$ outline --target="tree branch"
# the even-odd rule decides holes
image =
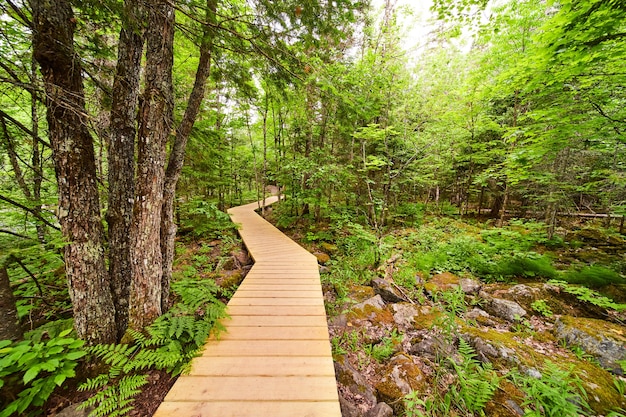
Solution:
[[[0,200],[4,201],[12,205],[28,212],[48,226],[56,230],[60,230],[60,228],[47,220],[42,216],[34,210],[7,197],[0,195]]]
[[[590,103],[594,109],[596,109],[600,115],[613,122],[618,123],[626,123],[626,119],[616,119],[608,115],[600,105],[592,101],[590,101]]]
[[[584,45],[592,47],[596,46],[604,42],[612,40],[617,40],[622,38],[626,38],[626,32],[621,32],[623,33],[618,33],[608,34],[594,39],[590,41],[584,43]]]
[[[25,235],[24,235],[8,230],[4,229],[0,229],[0,233],[3,233],[29,240],[37,240],[33,238]]]
[[[5,112],[1,110],[0,111],[0,117],[7,119],[9,121],[30,136],[36,138],[36,140],[43,144],[45,146],[49,148],[50,148],[50,144],[43,139],[35,135],[34,134],[31,129],[30,129],[14,118]]]

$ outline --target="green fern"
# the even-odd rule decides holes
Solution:
[[[459,338],[459,352],[463,360],[458,364],[451,359],[450,361],[456,371],[458,376],[458,386],[452,386],[450,393],[453,402],[459,409],[478,414],[484,415],[484,409],[487,403],[492,399],[495,392],[499,385],[499,379],[496,374],[488,364],[483,365],[477,360],[475,351],[464,338]]]
[[[78,409],[85,409],[91,407],[96,407],[89,415],[89,417],[119,416],[123,416],[133,409],[132,403],[136,395],[141,392],[140,388],[147,384],[147,375],[129,375],[121,378],[115,384],[111,384],[81,404]],[[79,389],[83,389],[82,385]]]
[[[147,382],[145,371],[151,369],[164,370],[173,375],[177,375],[188,369],[190,360],[195,357],[212,331],[224,328],[217,320],[225,315],[225,306],[215,295],[219,289],[212,280],[186,279],[171,285],[181,300],[142,332],[128,329],[128,333],[132,338],[132,343],[122,344],[97,345],[89,348],[89,353],[98,358],[108,367],[108,372],[88,380],[79,387],[80,390],[100,390],[85,403],[83,407],[96,406],[94,410],[89,417],[112,416],[125,416],[132,408],[133,398]]]

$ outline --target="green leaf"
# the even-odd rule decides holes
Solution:
[[[57,386],[61,386],[66,379],[67,378],[66,375],[63,374],[59,374],[55,376],[54,381],[54,382]]]
[[[27,384],[37,377],[41,369],[40,365],[36,365],[31,368],[27,370],[23,377],[23,380],[24,384]]]
[[[64,356],[68,360],[76,360],[83,357],[88,353],[84,351],[76,351],[74,352],[70,352]]]

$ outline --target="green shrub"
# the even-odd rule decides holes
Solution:
[[[237,226],[230,221],[230,216],[217,208],[216,204],[201,200],[197,200],[193,200],[181,205],[180,209],[181,213],[181,229],[186,230],[190,230],[194,236],[202,236],[206,238],[219,238],[230,230],[236,230]]]
[[[2,397],[3,408],[0,412],[0,417],[7,417],[13,414],[36,415],[32,407],[41,407],[56,388],[62,386],[67,379],[75,377],[75,369],[81,358],[87,354],[83,347],[84,342],[71,336],[72,329],[68,328],[56,333],[51,332],[47,334],[48,340],[43,340],[41,331],[31,333],[33,338],[13,343],[8,340],[0,341],[0,389],[11,391],[18,391],[17,398],[7,398],[4,391]]]
[[[511,375],[514,382],[526,395],[523,405],[526,417],[577,417],[581,415],[589,415],[589,407],[587,401],[587,395],[579,378],[573,373],[572,369],[566,370],[560,368],[553,363],[548,361],[543,369],[541,379],[515,373]]]
[[[81,408],[96,406],[90,417],[117,416],[125,416],[133,407],[134,396],[140,392],[140,387],[147,383],[146,369],[163,369],[175,376],[182,373],[202,346],[213,329],[222,329],[217,320],[225,314],[225,305],[216,298],[218,288],[213,280],[186,279],[172,283],[172,289],[181,299],[170,310],[145,329],[146,333],[128,330],[133,340],[128,344],[97,345],[89,348],[88,352],[100,359],[108,368],[107,372],[88,380],[80,386],[79,390],[98,390],[94,395],[82,404]]]
[[[552,264],[551,260],[545,256],[531,252],[524,254],[519,254],[500,260],[497,265],[495,272],[502,277],[540,277],[550,279],[556,278],[558,273]]]
[[[564,280],[571,284],[578,284],[594,288],[599,288],[614,284],[624,284],[626,281],[620,274],[611,269],[602,266],[590,265],[581,268],[571,269],[566,272],[563,277]]]

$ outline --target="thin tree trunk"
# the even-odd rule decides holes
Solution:
[[[131,237],[131,265],[132,277],[130,289],[129,320],[129,327],[138,330],[153,322],[161,313],[162,281],[162,258],[160,234],[163,199],[166,155],[166,145],[173,126],[173,86],[172,82],[173,46],[175,16],[172,4],[166,0],[153,1],[149,8],[146,35],[147,50],[146,55],[145,88],[140,114],[138,142],[137,174],[135,203],[133,211],[133,220],[130,231]]]
[[[31,163],[33,171],[33,201],[34,203],[33,210],[36,214],[36,217],[41,217],[41,211],[42,207],[41,198],[41,187],[43,180],[43,161],[40,149],[41,144],[38,140],[39,124],[39,119],[38,108],[39,98],[37,94],[37,89],[30,90],[31,98],[31,109],[32,131],[32,146]],[[46,225],[39,221],[36,224],[37,235],[40,243],[45,243]],[[37,80],[36,61],[33,59],[31,63],[31,83],[36,86]]]
[[[10,287],[10,283],[6,265],[0,265],[0,340],[20,340],[23,336],[23,331],[19,323],[16,304],[14,296]]]
[[[114,320],[114,309],[103,251],[103,226],[101,220],[93,140],[88,130],[84,96],[81,62],[76,59],[73,46],[73,26],[75,21],[69,0],[31,0],[33,15],[33,40],[34,56],[40,65],[45,86],[48,128],[58,186],[59,200],[58,215],[64,237],[68,243],[64,246],[64,257],[77,334],[89,344],[115,342],[116,328]]]
[[[173,147],[169,157],[164,186],[161,225],[162,276],[161,281],[161,307],[164,312],[169,308],[169,292],[174,254],[177,226],[173,218],[176,186],[181,174],[187,142],[196,119],[205,93],[206,83],[210,73],[211,65],[211,57],[213,45],[213,32],[208,23],[215,23],[215,14],[217,6],[217,0],[207,0],[206,9],[206,17],[207,23],[204,27],[200,50],[200,56],[193,88],[188,100],[187,107],[180,125],[177,130]]]
[[[107,217],[109,236],[109,270],[116,312],[117,335],[120,340],[128,326],[128,314],[131,279],[131,243],[129,231],[132,223],[133,205],[135,194],[135,152],[136,118],[139,94],[141,61],[144,42],[143,29],[139,26],[144,19],[141,2],[126,0],[126,19],[120,33],[116,71],[112,91],[112,99],[110,123],[110,137],[108,151],[108,179],[109,187]]]
[[[505,186],[504,195],[501,209],[501,213],[498,224],[498,227],[503,227],[506,213],[508,207],[510,190],[509,192],[509,186],[508,181]]]

